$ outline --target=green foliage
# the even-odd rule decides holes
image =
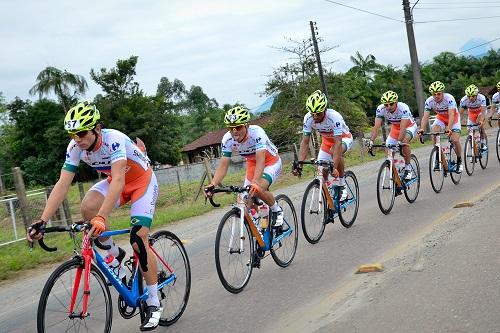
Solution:
[[[98,73],[91,68],[90,75],[92,80],[96,82],[110,98],[122,98],[139,93],[139,84],[133,80],[136,73],[135,67],[137,66],[138,56],[132,56],[128,59],[122,60],[118,60],[115,68],[108,70],[105,68],[101,68]]]

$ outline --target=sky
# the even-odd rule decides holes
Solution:
[[[136,80],[147,95],[153,95],[161,78],[180,79],[188,88],[193,85],[201,86],[205,93],[220,104],[241,102],[253,109],[265,101],[266,96],[260,96],[273,69],[290,61],[291,55],[272,47],[292,46],[286,39],[301,41],[311,36],[309,21],[315,21],[322,40],[320,47],[339,46],[321,56],[324,63],[332,62],[327,68],[336,72],[344,72],[353,66],[350,58],[357,50],[364,56],[372,53],[379,63],[401,67],[410,62],[407,38],[401,0],[338,0],[337,2],[387,17],[373,15],[324,0],[226,0],[204,1],[200,0],[136,1],[129,0],[89,1],[21,1],[1,0],[0,5],[0,91],[8,103],[16,97],[36,99],[27,92],[35,84],[38,73],[49,65],[85,77],[90,87],[84,98],[91,99],[102,90],[90,79],[90,69],[113,68],[118,59],[127,59],[132,55],[139,56]],[[493,41],[485,47],[500,48],[500,5],[492,0],[476,1],[420,0],[413,11],[414,21],[452,20],[477,17],[498,16],[488,19],[426,23],[416,23],[414,27],[419,60],[423,63],[443,51],[457,52],[470,40]]]

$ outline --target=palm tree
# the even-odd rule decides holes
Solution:
[[[68,106],[76,94],[84,94],[88,87],[86,80],[83,76],[70,73],[65,70],[63,71],[57,68],[49,66],[40,72],[37,77],[37,83],[28,91],[32,95],[39,94],[39,98],[53,91],[56,95],[63,106],[65,113],[68,109]],[[73,95],[70,95],[70,88],[75,88]]]
[[[371,81],[373,74],[377,72],[382,66],[376,62],[376,57],[371,54],[365,57],[362,56],[358,50],[355,55],[350,57],[350,58],[354,65],[350,70],[356,73],[362,77],[366,78]]]

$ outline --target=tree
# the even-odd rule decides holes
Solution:
[[[49,66],[40,72],[37,77],[37,83],[28,91],[32,95],[39,94],[39,99],[53,91],[58,98],[65,113],[69,109],[70,105],[74,103],[76,94],[84,94],[88,87],[86,80],[83,76],[70,73],[65,70],[63,71],[57,68]],[[74,88],[74,94],[70,92],[71,88]]]
[[[101,68],[98,73],[91,68],[90,75],[93,81],[100,85],[104,92],[112,98],[119,99],[139,93],[139,84],[133,80],[136,73],[136,68],[138,57],[136,56],[130,56],[129,59],[123,60],[118,60],[115,68],[108,70],[105,68]]]

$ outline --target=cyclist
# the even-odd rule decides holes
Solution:
[[[273,227],[278,228],[283,227],[283,212],[281,207],[277,203],[273,195],[269,190],[270,185],[276,182],[281,172],[282,166],[281,159],[275,146],[270,140],[265,132],[260,126],[248,124],[250,117],[249,111],[244,106],[238,106],[226,111],[224,118],[224,123],[228,128],[228,132],[224,135],[221,143],[222,155],[219,165],[210,184],[205,187],[205,196],[210,197],[214,188],[222,182],[228,170],[231,160],[232,152],[237,152],[246,159],[246,174],[244,182],[244,186],[250,186],[249,195],[257,197],[266,203],[270,208],[272,215]]]
[[[40,219],[31,225],[30,231],[27,235],[28,241],[42,238],[41,228],[54,214],[66,196],[81,160],[98,171],[108,175],[108,179],[102,180],[91,187],[80,204],[82,219],[89,220],[92,226],[88,235],[98,236],[108,228],[108,216],[114,208],[131,201],[131,224],[130,243],[139,257],[140,266],[146,281],[148,293],[146,316],[140,327],[141,332],[157,328],[163,309],[157,296],[157,273],[156,260],[148,246],[148,236],[151,225],[158,193],[158,187],[156,177],[151,168],[149,160],[128,136],[116,130],[103,128],[100,118],[100,114],[96,106],[88,102],[82,102],[71,108],[67,113],[64,120],[64,127],[71,137],[66,153],[66,160],[61,171],[59,179],[52,190]],[[108,258],[114,257],[120,262],[125,257],[125,251],[119,248],[109,236],[107,239],[101,238],[101,243],[111,247],[108,251]]]
[[[339,200],[343,201],[347,199],[347,191],[345,187],[344,161],[343,155],[352,145],[353,139],[348,127],[340,113],[332,109],[327,109],[327,99],[324,93],[320,90],[316,90],[307,98],[306,103],[307,114],[305,115],[303,123],[303,136],[300,145],[298,160],[303,161],[306,157],[311,134],[314,128],[320,133],[322,140],[321,146],[316,160],[329,161],[333,161],[335,168],[332,173],[332,177],[339,177]],[[292,170],[294,175],[299,175],[302,170],[302,165],[298,165]],[[326,182],[328,177],[327,170],[323,169],[323,176]]]
[[[462,116],[466,108],[468,110],[468,116],[467,125],[478,125],[480,128],[481,138],[481,143],[482,149],[487,149],[486,142],[486,134],[484,128],[484,122],[486,111],[486,97],[479,93],[478,87],[472,84],[465,89],[465,96],[463,96],[460,102],[460,115]]]
[[[400,143],[407,144],[402,146],[401,150],[405,163],[405,169],[403,177],[406,180],[411,180],[413,176],[411,170],[411,149],[409,144],[416,134],[417,126],[408,105],[402,102],[398,102],[398,94],[390,90],[382,94],[381,99],[381,104],[377,107],[375,121],[371,134],[371,138],[368,142],[368,148],[372,145],[385,118],[391,125],[391,130],[386,140],[386,145],[394,145]]]
[[[460,134],[461,130],[460,115],[457,110],[456,101],[452,95],[444,92],[446,86],[440,81],[434,81],[429,87],[429,91],[432,95],[425,101],[424,114],[421,121],[420,128],[416,133],[420,136],[424,131],[428,122],[430,111],[434,111],[437,115],[437,117],[431,126],[432,132],[445,131],[448,135],[454,144],[457,157],[457,173],[461,173],[463,169],[461,154]],[[435,143],[435,139],[433,136],[433,140]],[[434,167],[439,168],[439,166]]]
[[[490,113],[489,117],[491,118],[493,115],[495,111],[497,111],[498,119],[498,125],[500,128],[500,81],[496,84],[497,90],[497,91],[492,97],[492,102],[490,106]]]

